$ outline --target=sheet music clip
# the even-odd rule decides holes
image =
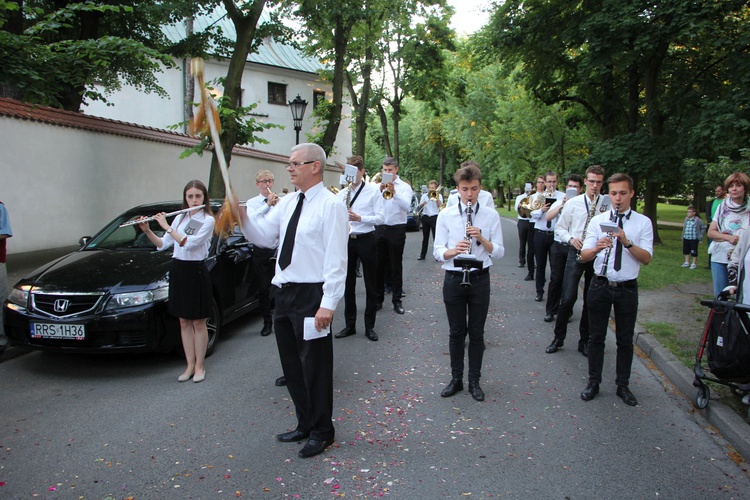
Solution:
[[[454,258],[453,261],[454,265],[463,269],[463,278],[460,285],[463,287],[471,286],[470,279],[470,273],[471,269],[477,269],[481,270],[483,267],[483,262],[472,255],[462,254],[462,255]]]

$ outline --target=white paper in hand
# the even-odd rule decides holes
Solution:
[[[312,340],[325,337],[330,333],[330,329],[323,329],[320,331],[317,330],[315,326],[315,317],[304,317],[304,327],[303,336],[304,340]]]

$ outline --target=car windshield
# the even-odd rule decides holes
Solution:
[[[142,215],[149,216],[154,214],[139,214],[136,212],[131,211],[114,220],[86,245],[85,249],[90,250],[96,249],[115,250],[155,250],[155,246],[141,230],[137,224],[121,227],[120,225]],[[154,219],[148,223],[151,229],[157,236],[162,237],[165,232]],[[166,218],[171,225],[174,216]]]

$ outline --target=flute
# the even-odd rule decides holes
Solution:
[[[134,225],[155,220],[156,215],[153,216],[139,219],[135,219],[124,223],[118,227],[125,227]],[[199,209],[204,208],[206,204],[198,206],[192,207],[176,211],[165,214],[165,217],[167,217]]]

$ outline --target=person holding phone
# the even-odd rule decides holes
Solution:
[[[639,403],[629,388],[629,384],[633,355],[633,338],[638,309],[638,277],[641,265],[647,265],[651,260],[653,253],[653,227],[650,219],[631,210],[631,201],[634,195],[633,180],[628,174],[616,173],[608,179],[609,194],[613,210],[591,218],[580,256],[585,263],[594,259],[594,268],[597,275],[592,281],[588,295],[588,306],[590,337],[588,353],[589,382],[580,395],[582,400],[590,401],[598,394],[602,378],[605,340],[611,312],[614,307],[616,325],[615,331],[617,342],[616,367],[616,393],[628,406],[635,406]]]

